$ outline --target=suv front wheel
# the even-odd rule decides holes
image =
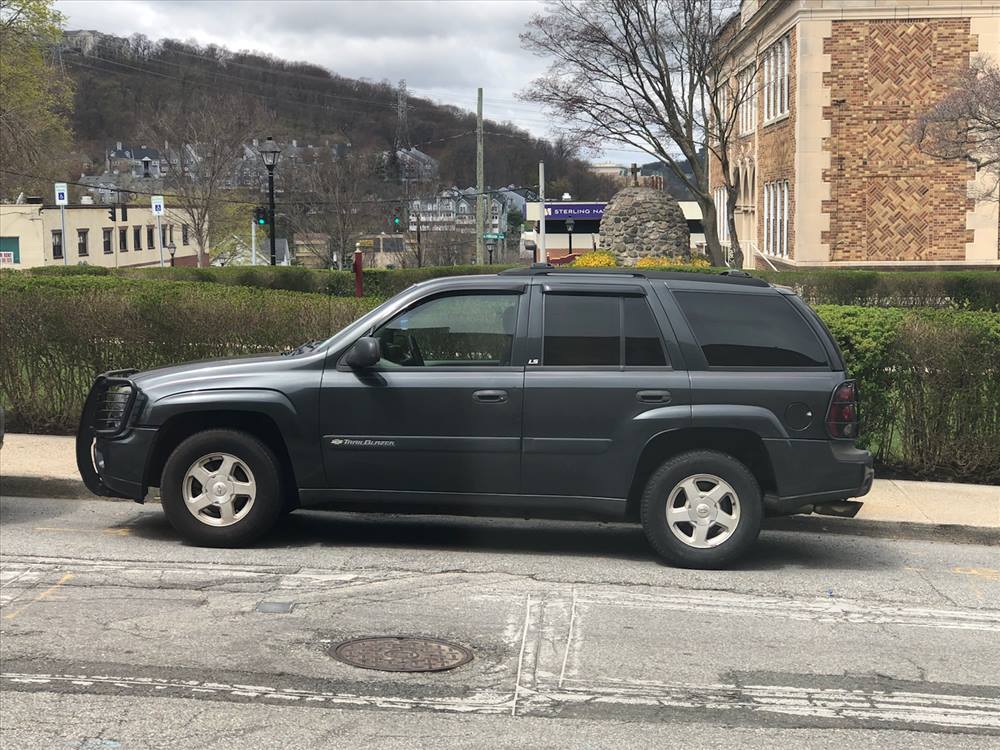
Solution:
[[[705,450],[684,453],[667,460],[651,475],[641,499],[641,520],[646,535],[653,548],[667,561],[683,567],[711,569],[723,567],[744,554],[753,544],[759,533],[763,514],[760,488],[754,476],[743,463],[724,453]]]
[[[200,546],[237,547],[251,544],[273,528],[282,511],[278,462],[270,449],[253,435],[233,430],[208,430],[191,436],[180,443],[167,460],[161,480],[161,501],[169,522],[186,541]]]

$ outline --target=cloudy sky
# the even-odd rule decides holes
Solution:
[[[545,8],[541,0],[57,0],[56,6],[67,18],[67,29],[89,29],[126,36],[139,32],[153,39],[170,38],[217,44],[234,50],[251,49],[284,58],[319,64],[343,76],[394,81],[405,78],[412,93],[474,111],[477,86],[484,86],[484,114],[490,118],[510,121],[538,135],[551,135],[551,121],[534,105],[516,100],[515,94],[546,69],[546,62],[521,49],[518,36],[529,17]],[[648,157],[609,148],[604,154],[590,156],[595,160],[648,161]]]

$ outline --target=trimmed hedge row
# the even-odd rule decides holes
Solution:
[[[8,411],[7,428],[12,431],[67,433],[75,431],[84,398],[97,373],[125,367],[149,369],[174,363],[219,357],[281,351],[308,340],[327,337],[369,310],[378,300],[347,298],[202,284],[128,280],[111,277],[33,277],[0,277],[0,317],[3,321],[3,333],[0,337],[0,404]]]
[[[255,289],[237,286],[82,276],[58,277],[0,274],[0,318],[5,322],[0,344],[0,402],[7,411],[10,431],[74,432],[85,395],[96,373],[120,367],[148,368],[203,358],[277,351],[309,339],[326,337],[377,304],[378,298],[336,298],[315,294]],[[1000,483],[1000,312],[885,308],[825,305],[816,307],[844,352],[851,374],[860,380],[862,399],[862,444],[874,451],[880,463],[919,477]]]
[[[939,307],[1000,311],[1000,271],[885,271],[818,269],[784,272],[754,271],[753,275],[794,289],[810,304],[859,305],[873,307]],[[349,296],[354,294],[354,275],[349,271],[312,270],[300,267],[243,266],[239,267],[108,269],[91,266],[67,266],[28,270],[31,275],[119,275],[129,278],[149,278],[163,280],[212,282],[221,284]],[[468,265],[387,270],[365,270],[364,275],[364,292],[372,296],[391,296],[417,282],[444,276],[495,273],[513,266],[490,266]],[[717,273],[720,269],[671,265],[663,270]]]

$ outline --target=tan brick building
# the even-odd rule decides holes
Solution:
[[[738,113],[731,159],[734,181],[740,186],[735,223],[748,268],[831,266],[897,267],[941,265],[1000,266],[1000,201],[980,198],[986,183],[969,164],[937,160],[922,153],[912,144],[911,129],[918,114],[945,96],[955,75],[977,54],[1000,59],[1000,0],[743,0],[738,21],[743,63],[733,77],[754,76],[753,94]],[[717,161],[709,173],[718,208],[726,206]]]

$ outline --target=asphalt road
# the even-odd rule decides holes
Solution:
[[[1000,546],[781,530],[764,531],[753,555],[732,571],[711,572],[670,569],[652,557],[638,528],[621,525],[457,518],[294,513],[264,545],[248,551],[189,548],[176,540],[157,507],[115,502],[2,498],[0,506],[0,743],[4,749],[31,748],[576,747],[772,747],[996,748],[1000,737]],[[409,635],[448,639],[472,649],[474,660],[454,670],[435,673],[394,673],[357,669],[330,657],[336,643],[365,635]]]

